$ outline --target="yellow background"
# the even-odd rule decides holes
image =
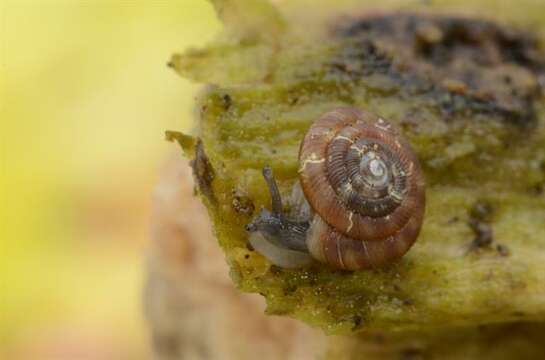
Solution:
[[[78,1],[62,0],[0,1],[0,120],[1,207],[0,240],[0,359],[48,359],[71,358],[100,359],[130,359],[149,358],[148,340],[141,312],[141,288],[143,281],[151,196],[165,154],[175,146],[162,140],[164,129],[183,129],[189,127],[196,86],[178,76],[165,65],[171,54],[190,46],[202,45],[220,30],[211,4],[203,0],[157,1]]]

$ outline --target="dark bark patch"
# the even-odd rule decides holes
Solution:
[[[191,161],[191,165],[198,190],[213,204],[217,204],[217,200],[213,190],[212,183],[215,177],[215,172],[204,149],[204,146],[201,139],[198,139],[195,148],[195,158]]]
[[[331,71],[342,77],[358,80],[379,74],[385,76],[385,81],[381,81],[382,88],[403,96],[423,96],[440,109],[445,117],[454,114],[492,114],[522,127],[531,128],[536,122],[535,102],[539,100],[541,89],[540,83],[545,73],[545,54],[534,35],[527,32],[485,20],[451,16],[397,13],[343,19],[335,24],[333,32],[336,37],[346,42],[331,63]]]

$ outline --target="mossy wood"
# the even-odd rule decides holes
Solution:
[[[416,2],[392,16],[385,10],[353,8],[354,1],[333,2],[304,11],[306,2],[289,2],[277,9],[261,1],[213,1],[221,10],[229,32],[205,48],[173,56],[170,65],[184,77],[209,84],[198,100],[198,122],[195,134],[202,142],[177,139],[198,149],[194,163],[201,196],[214,222],[216,235],[231,267],[232,280],[244,291],[261,293],[267,300],[269,314],[292,316],[324,329],[328,334],[349,334],[364,330],[421,330],[452,326],[545,321],[545,103],[543,95],[545,72],[542,35],[545,31],[545,6],[524,1],[508,16],[499,9],[500,23],[454,15],[448,4],[429,6]],[[287,197],[298,180],[298,149],[305,132],[318,115],[339,106],[357,106],[380,114],[398,126],[414,147],[425,171],[427,207],[421,236],[402,260],[378,270],[353,272],[333,271],[320,264],[297,270],[280,269],[249,247],[244,227],[262,206],[270,207],[270,199],[260,170],[267,165],[273,168],[283,195]],[[223,8],[235,4],[241,8],[251,3],[254,16],[250,24]],[[464,10],[475,12],[493,9],[495,2],[488,1]]]

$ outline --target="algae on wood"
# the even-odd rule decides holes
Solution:
[[[329,15],[312,19],[312,10],[290,17],[288,4],[283,11],[285,20],[274,10],[274,38],[244,37],[242,23],[235,28],[236,37],[221,38],[204,49],[174,56],[171,65],[183,76],[210,84],[199,100],[198,135],[214,175],[202,195],[215,226],[216,234],[229,262],[232,278],[242,291],[261,293],[267,300],[267,313],[296,317],[333,335],[373,330],[427,331],[436,328],[517,322],[545,322],[545,103],[542,90],[545,71],[540,41],[523,31],[502,28],[481,43],[476,32],[495,24],[461,18],[403,13],[372,20],[361,10],[329,3]],[[288,196],[297,180],[297,152],[302,137],[316,116],[337,106],[359,106],[383,115],[402,129],[420,157],[426,177],[428,203],[422,233],[414,246],[402,260],[387,267],[371,271],[349,272],[333,271],[319,264],[304,269],[286,270],[270,265],[266,259],[249,247],[244,226],[256,214],[246,210],[269,206],[268,192],[259,171],[267,164],[275,170],[283,196]],[[480,57],[446,70],[428,70],[428,65],[446,60],[424,57],[417,50],[407,62],[399,40],[386,37],[380,27],[402,18],[414,26],[425,25],[404,42],[413,47],[416,37],[423,37],[423,46],[437,46],[457,58],[475,46],[501,53],[489,55],[492,63],[482,65],[487,74],[474,73],[463,82],[464,65],[469,72],[479,70]],[[485,222],[491,241],[478,243],[479,232],[471,221]],[[474,208],[484,202],[492,209],[486,219],[475,219]],[[504,55],[501,41],[512,41],[520,47],[517,53]],[[437,29],[454,38],[444,42],[432,36]],[[253,3],[249,1],[213,1],[217,5]],[[449,32],[452,21],[463,33]],[[270,6],[258,7],[264,19]],[[545,32],[545,16],[538,25]],[[445,75],[453,74],[452,80],[443,82]],[[241,212],[240,201],[248,205]],[[354,32],[347,25],[361,28]]]

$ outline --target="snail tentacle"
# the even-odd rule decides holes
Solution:
[[[273,175],[272,169],[268,165],[262,169],[262,174],[267,184],[271,198],[271,207],[274,214],[280,217],[283,217],[283,209],[282,202],[279,190]]]

